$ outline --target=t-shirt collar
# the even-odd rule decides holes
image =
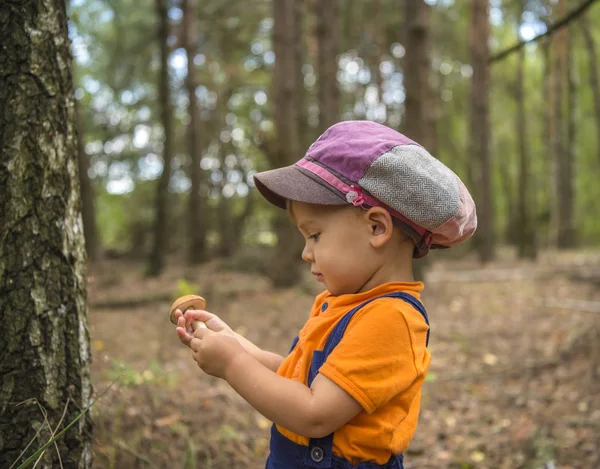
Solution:
[[[395,292],[405,292],[414,296],[418,299],[420,298],[420,294],[424,287],[423,282],[388,282],[365,292],[350,294],[345,294],[337,296],[333,296],[328,291],[324,298],[324,301],[328,302],[330,307],[351,307],[356,306],[365,301],[371,298]]]

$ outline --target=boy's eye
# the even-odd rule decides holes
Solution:
[[[313,233],[315,234],[310,234],[308,238],[309,239],[315,239],[313,240],[317,241],[320,235],[320,233]]]

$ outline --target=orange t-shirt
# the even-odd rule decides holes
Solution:
[[[333,453],[350,461],[354,465],[362,461],[371,461],[381,464],[387,462],[392,454],[400,454],[405,451],[416,429],[421,397],[421,387],[430,364],[430,354],[426,348],[427,325],[421,313],[408,303],[398,298],[381,298],[363,307],[351,319],[342,339],[318,371],[334,382],[354,398],[363,408],[362,412],[334,432]],[[309,318],[298,335],[298,343],[282,363],[278,371],[279,375],[307,384],[310,364],[314,350],[322,350],[335,325],[350,310],[371,298],[394,292],[405,292],[419,299],[423,284],[419,282],[396,282],[382,285],[364,293],[333,296],[327,291],[317,296]],[[306,447],[310,440],[277,425],[278,430],[287,438]]]

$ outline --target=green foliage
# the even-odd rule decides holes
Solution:
[[[197,294],[199,290],[199,286],[195,284],[189,282],[184,279],[179,279],[177,282],[177,289],[173,296],[174,300],[182,296],[193,294]]]
[[[227,424],[223,424],[219,429],[219,435],[220,439],[225,441],[232,440],[238,440],[240,437],[238,433],[232,426]]]

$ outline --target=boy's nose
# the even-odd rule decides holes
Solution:
[[[312,250],[309,249],[308,245],[305,244],[305,246],[302,252],[302,259],[307,262],[313,262],[314,260]]]

